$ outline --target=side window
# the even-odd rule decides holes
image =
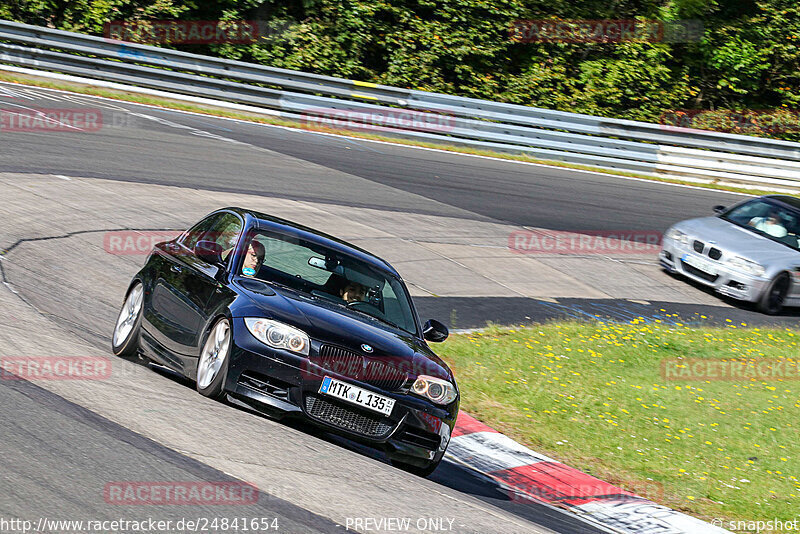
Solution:
[[[193,250],[197,242],[201,240],[203,236],[207,233],[214,224],[221,216],[217,215],[218,216],[212,216],[205,219],[187,231],[182,241],[183,245],[188,249]]]
[[[223,250],[227,250],[233,248],[237,242],[242,229],[242,224],[238,217],[232,214],[227,213],[222,215],[221,220],[211,229],[211,235],[205,238],[216,242],[221,246]]]
[[[197,242],[202,240],[213,241],[217,243],[226,251],[234,247],[242,228],[242,224],[238,217],[229,213],[223,213],[206,218],[188,231],[183,240],[183,245],[192,250],[196,247]]]

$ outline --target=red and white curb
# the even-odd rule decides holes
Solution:
[[[624,533],[693,534],[716,534],[730,532],[693,517],[686,515],[617,487],[533,451],[460,411],[447,452],[447,457],[492,479],[508,492],[513,501],[533,501],[567,509],[612,531]]]

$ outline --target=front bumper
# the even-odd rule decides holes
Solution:
[[[228,394],[256,410],[280,416],[299,416],[328,431],[385,451],[389,457],[422,466],[441,460],[448,445],[458,412],[458,400],[445,408],[403,391],[386,391],[369,384],[318,368],[307,357],[269,348],[250,334],[241,318],[233,318],[233,343],[225,386]],[[321,381],[327,375],[395,399],[395,406],[388,417],[319,393]],[[312,355],[319,349],[319,342],[312,340]]]
[[[713,288],[719,293],[739,300],[753,302],[758,300],[769,283],[768,279],[760,277],[741,271],[732,268],[722,261],[715,261],[704,255],[695,252],[689,245],[665,236],[663,240],[662,249],[659,254],[659,261],[662,267],[671,272],[680,274],[699,283]],[[713,272],[702,270],[685,262],[686,256],[693,256],[706,262],[713,268]]]

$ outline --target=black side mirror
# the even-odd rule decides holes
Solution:
[[[425,340],[433,342],[442,342],[446,340],[449,335],[449,331],[445,325],[438,321],[431,319],[426,322],[423,327],[423,335]]]
[[[213,265],[223,265],[222,256],[223,249],[219,244],[213,241],[201,240],[196,243],[194,250],[196,256],[206,262]]]
[[[717,205],[713,207],[713,211],[718,214],[719,214],[725,211],[726,209],[726,207],[721,205]]]

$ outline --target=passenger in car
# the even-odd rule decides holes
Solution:
[[[242,267],[242,275],[253,277],[257,275],[264,261],[266,251],[264,245],[254,238],[249,245]],[[222,254],[222,258],[225,262],[233,249],[231,248],[226,250]]]
[[[778,213],[775,211],[770,211],[767,217],[753,217],[747,224],[758,230],[774,237],[781,238],[787,236],[788,232],[779,219]]]

